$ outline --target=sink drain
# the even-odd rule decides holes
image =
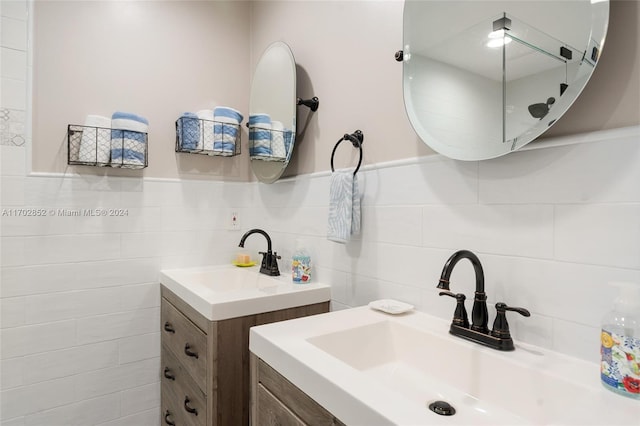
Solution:
[[[428,408],[435,413],[439,415],[448,416],[455,415],[456,411],[454,407],[448,403],[444,401],[434,401],[428,405]]]

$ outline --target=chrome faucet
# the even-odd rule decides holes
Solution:
[[[244,234],[240,240],[239,247],[244,247],[245,241],[249,236],[255,233],[258,233],[262,235],[266,238],[268,247],[267,248],[267,252],[258,252],[263,256],[261,264],[260,273],[272,276],[280,276],[277,260],[281,258],[276,252],[272,252],[272,244],[271,239],[268,234],[264,231],[260,229],[251,229]]]
[[[451,334],[500,350],[509,351],[514,349],[513,341],[510,335],[509,328],[506,318],[506,311],[514,311],[526,317],[530,316],[529,311],[523,308],[510,307],[501,302],[495,304],[497,314],[491,331],[487,328],[488,316],[486,301],[487,297],[484,289],[484,272],[479,258],[469,250],[461,250],[454,253],[445,264],[437,288],[445,290],[439,293],[440,296],[449,296],[455,298],[457,302],[453,320],[449,330]],[[474,268],[476,285],[472,314],[472,323],[470,328],[466,310],[464,304],[466,297],[463,293],[451,293],[449,280],[455,265],[462,259],[468,259]]]

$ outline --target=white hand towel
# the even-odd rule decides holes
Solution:
[[[214,114],[213,110],[201,110],[195,113],[201,121],[201,136],[198,142],[196,149],[201,150],[213,150],[214,138]]]
[[[339,170],[332,173],[330,183],[329,205],[328,228],[327,236],[329,240],[344,244],[350,240],[351,236],[358,235],[360,231],[361,214],[360,207],[360,197],[357,176],[354,175],[354,169],[347,170]]]
[[[279,160],[284,160],[286,156],[285,142],[284,137],[284,127],[282,122],[276,121],[272,121],[271,142],[272,156]]]
[[[105,165],[109,163],[110,155],[110,136],[111,118],[98,115],[88,115],[85,119],[81,140],[77,154],[72,152],[71,157],[73,160],[75,154],[78,161],[96,164],[101,164]]]

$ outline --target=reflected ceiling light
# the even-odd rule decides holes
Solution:
[[[493,48],[497,48],[507,44],[512,41],[511,37],[505,36],[505,29],[499,29],[488,34],[489,41],[486,44],[487,47]]]

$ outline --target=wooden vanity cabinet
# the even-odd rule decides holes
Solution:
[[[329,312],[329,301],[320,303],[217,321],[209,320],[161,284],[161,414],[163,424],[172,425],[216,426],[249,425],[250,401],[249,327],[326,312]]]
[[[262,360],[251,352],[251,419],[251,425],[264,426],[346,426],[342,422]]]

